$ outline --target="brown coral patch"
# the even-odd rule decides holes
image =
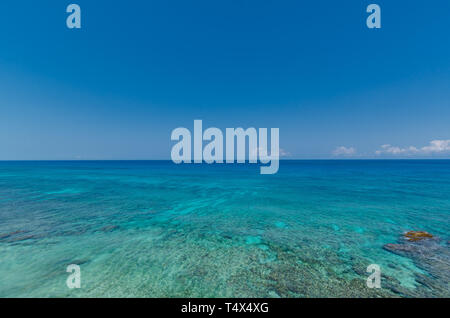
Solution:
[[[430,233],[423,231],[410,231],[404,234],[404,236],[410,241],[416,241],[428,238],[433,238],[433,234],[432,236]]]

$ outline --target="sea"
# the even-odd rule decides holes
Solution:
[[[278,174],[261,176],[258,164],[175,164],[170,161],[0,161],[0,297],[339,297],[449,297],[450,183],[450,160],[281,160]],[[409,231],[426,231],[434,237],[426,243],[406,241],[403,235]],[[79,266],[80,288],[69,288],[68,280],[73,272],[67,271],[70,264]],[[374,263],[380,270],[381,279],[379,289],[369,284],[373,273],[367,268]]]

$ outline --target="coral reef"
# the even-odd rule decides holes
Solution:
[[[432,236],[430,233],[423,231],[410,231],[404,234],[404,236],[410,241],[416,241],[429,238],[433,238],[433,234]]]
[[[411,259],[416,266],[426,271],[429,274],[416,274],[416,281],[419,285],[416,296],[426,297],[427,293],[426,290],[431,290],[433,294],[437,294],[443,296],[450,297],[450,250],[448,242],[443,242],[438,238],[426,232],[420,232],[410,231],[401,237],[398,244],[388,244],[384,245],[384,249],[391,252]]]

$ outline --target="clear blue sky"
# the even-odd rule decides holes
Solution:
[[[0,2],[0,159],[170,159],[170,132],[180,126],[192,128],[194,119],[202,119],[204,127],[279,127],[281,146],[290,158],[379,157],[450,157],[445,141],[450,140],[450,0],[301,1],[209,0],[108,1],[102,0],[9,1]],[[366,27],[366,5],[377,2],[382,8],[382,29],[372,31]],[[66,5],[77,2],[82,8],[82,30],[66,29]],[[440,140],[440,145],[430,146],[431,140]]]

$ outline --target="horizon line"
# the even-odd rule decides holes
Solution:
[[[435,161],[450,160],[450,158],[308,158],[310,159],[302,158],[295,158],[289,159],[283,158],[285,159],[279,159],[279,161],[397,161],[401,160],[405,161],[424,160]],[[0,162],[55,162],[60,161],[75,162],[98,161],[172,161],[172,159],[0,159]],[[200,164],[198,163],[192,162],[192,164]],[[213,164],[217,164],[215,161]],[[241,163],[233,162],[239,164]],[[247,161],[244,163],[248,163]]]

